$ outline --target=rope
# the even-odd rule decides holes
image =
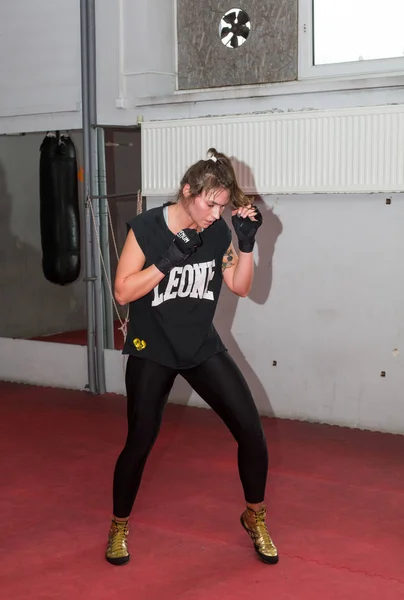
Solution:
[[[106,280],[114,308],[120,323],[120,327],[118,328],[122,333],[125,343],[127,336],[127,326],[129,322],[129,304],[126,305],[126,315],[123,321],[122,319],[115,300],[112,288],[112,284],[107,271],[102,251],[98,229],[95,216],[94,208],[90,197],[87,197],[91,212],[95,235],[97,240],[101,263],[103,268],[105,279]],[[108,220],[111,232],[114,247],[117,260],[119,261],[119,254],[113,228],[111,214],[108,199],[107,199],[107,208]],[[136,215],[140,214],[142,211],[142,199],[141,190],[138,190],[137,195],[137,204]]]

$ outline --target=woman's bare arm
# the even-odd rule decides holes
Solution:
[[[121,306],[140,298],[144,296],[157,286],[160,281],[164,278],[164,274],[154,265],[142,270],[145,263],[145,256],[137,241],[133,231],[130,230],[127,237],[118,265],[116,274],[114,290],[115,299]]]

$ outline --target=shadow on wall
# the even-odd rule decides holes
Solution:
[[[219,301],[215,318],[215,325],[225,345],[246,378],[260,413],[270,416],[274,415],[268,393],[243,352],[241,339],[233,334],[233,327],[237,310],[244,311],[243,303],[245,300],[230,292],[224,284],[221,296]],[[258,258],[255,262],[255,270],[253,286],[248,298],[258,305],[265,305],[269,299],[273,276],[273,259],[276,243],[283,230],[282,224],[280,220],[257,193],[252,200],[259,208],[263,216],[263,223],[258,232],[256,245]],[[179,377],[175,384],[176,394],[180,398],[188,398],[184,403],[189,403],[191,395],[188,384]],[[254,180],[251,170],[248,166],[232,158],[237,173],[242,169],[250,173],[250,181]],[[231,214],[228,210],[225,219],[233,233],[233,242],[236,249],[238,248],[237,241],[231,223]],[[249,338],[254,335],[254,330],[242,334]],[[247,327],[246,320],[244,320],[243,328]],[[261,324],[265,328],[265,321]]]
[[[244,353],[242,341],[243,336],[249,338],[249,346],[252,338],[255,334],[254,329],[248,328],[248,315],[242,321],[242,334],[236,337],[234,333],[234,326],[237,310],[242,316],[247,307],[249,311],[253,310],[247,301],[234,295],[224,286],[216,316],[216,324],[223,341],[246,378],[260,413],[270,416],[274,415],[268,391],[264,387]],[[252,202],[257,205],[263,217],[263,223],[258,231],[256,241],[254,282],[248,298],[255,303],[262,306],[268,302],[272,285],[273,275],[273,260],[277,239],[282,234],[283,228],[281,221],[267,205],[256,189],[253,173],[249,166],[233,158],[232,161],[237,173],[243,171],[256,191],[252,196]],[[237,251],[237,240],[231,224],[231,216],[228,214],[226,219],[233,232],[233,243]],[[261,327],[266,327],[264,321]]]
[[[23,240],[24,231],[30,230],[29,238],[32,239],[32,229],[37,230],[38,240],[40,237],[38,192],[27,188],[24,198],[14,199],[9,189],[4,165],[0,163],[0,329],[0,337],[21,338],[26,339],[72,329],[83,326],[84,317],[83,302],[76,294],[68,292],[66,288],[53,285],[46,280],[42,271],[42,256],[40,251]],[[13,203],[19,201],[29,207],[26,219],[20,221],[18,227],[21,237],[12,232],[11,220]],[[32,213],[32,203],[37,204],[37,223],[33,222],[28,213]]]
[[[273,416],[273,412],[268,392],[263,386],[260,380],[243,352],[242,337],[248,338],[249,347],[256,332],[248,326],[248,314],[241,317],[242,332],[236,337],[234,330],[234,326],[237,310],[241,316],[248,310],[253,310],[251,304],[247,305],[247,301],[237,296],[224,287],[216,315],[216,325],[224,343],[243,373],[249,385],[260,412],[266,415]],[[279,219],[260,197],[255,197],[254,202],[258,207],[263,216],[263,223],[257,235],[257,251],[258,257],[255,261],[255,269],[253,286],[248,298],[258,305],[265,305],[269,299],[273,276],[273,259],[276,241],[282,231],[282,225]],[[237,242],[233,233],[233,243],[237,250]],[[261,326],[265,329],[265,320]]]

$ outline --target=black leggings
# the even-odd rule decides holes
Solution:
[[[144,359],[129,356],[126,371],[128,433],[125,446],[116,463],[113,486],[113,510],[116,518],[125,518],[130,515],[138,490],[146,461],[158,434],[165,405],[177,374],[181,374],[191,386],[201,397],[222,419],[238,443],[238,462],[239,474],[247,503],[261,503],[264,499],[268,467],[268,455],[266,441],[257,409],[244,377],[239,369],[227,352],[221,352],[194,368],[183,370],[175,370]]]

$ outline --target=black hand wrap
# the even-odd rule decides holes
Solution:
[[[248,253],[252,252],[254,247],[256,234],[259,227],[261,226],[263,218],[257,207],[255,207],[254,221],[248,217],[244,218],[237,215],[232,216],[232,221],[238,240],[239,250],[242,252]]]
[[[202,243],[202,239],[196,230],[187,228],[178,232],[172,242],[164,256],[160,260],[155,263],[156,267],[165,275],[174,267],[179,265],[185,261],[191,253],[195,251]]]

